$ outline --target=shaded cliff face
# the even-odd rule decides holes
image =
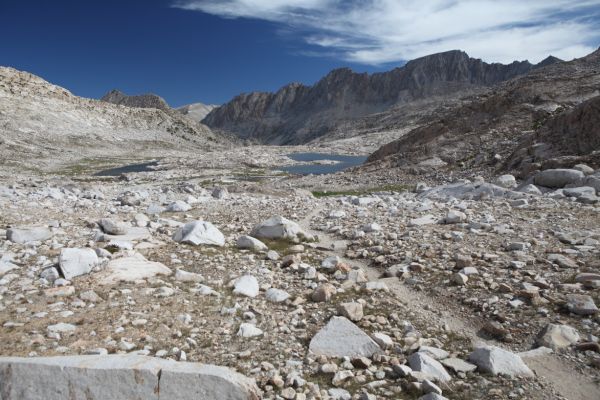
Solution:
[[[489,64],[477,59],[470,58],[466,53],[459,51],[450,51],[420,58],[409,62],[403,67],[387,72],[374,74],[356,73],[346,68],[334,70],[311,87],[296,83],[285,86],[276,93],[257,92],[238,96],[228,103],[212,111],[203,121],[208,126],[230,132],[244,138],[270,144],[298,144],[305,143],[332,130],[340,123],[387,110],[391,107],[427,98],[452,95],[470,89],[490,86],[530,71],[536,67],[528,62],[515,62],[509,65]],[[545,63],[553,63],[554,59],[546,59]]]
[[[170,109],[170,107],[164,99],[159,96],[152,94],[135,95],[129,96],[118,90],[114,89],[104,95],[101,100],[109,103],[131,107],[142,108],[153,108],[165,111]]]
[[[471,97],[465,103],[438,113],[436,118],[425,122],[402,137],[383,146],[370,156],[367,161],[378,168],[400,167],[411,168],[428,158],[437,157],[442,159],[450,169],[462,169],[473,172],[494,169],[513,172],[524,175],[550,162],[560,165],[559,159],[577,157],[594,161],[589,156],[595,151],[600,149],[600,50],[587,56],[570,62],[557,62],[551,59],[543,61],[539,67],[524,75],[495,86],[493,91]]]

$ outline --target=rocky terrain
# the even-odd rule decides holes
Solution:
[[[387,165],[415,170],[415,165],[427,164],[428,160],[436,160],[437,166],[453,171],[464,170],[468,173],[513,172],[519,176],[526,176],[536,169],[570,165],[580,162],[598,163],[598,141],[600,137],[597,108],[600,91],[600,49],[586,57],[569,62],[557,63],[536,70],[495,87],[493,91],[466,99],[459,106],[438,110],[436,118],[422,124],[399,139],[383,146],[369,157],[369,162],[381,162]]]
[[[422,57],[409,62],[404,66],[388,72],[369,75],[356,73],[347,68],[335,70],[311,87],[295,83],[282,87],[277,93],[252,93],[240,95],[228,103],[216,108],[202,121],[212,128],[236,134],[242,138],[270,144],[302,144],[336,131],[341,124],[340,130],[348,130],[348,123],[357,125],[355,134],[362,132],[367,122],[361,118],[386,111],[397,105],[409,105],[417,100],[419,112],[444,98],[454,98],[485,88],[560,60],[550,57],[536,66],[526,62],[515,62],[509,65],[488,64],[478,59],[471,58],[465,53],[458,50]],[[382,130],[384,124],[377,129]]]
[[[328,139],[301,146],[242,146],[172,109],[115,104],[80,98],[35,76],[8,68],[0,69],[0,349],[0,398],[62,399],[159,398],[196,399],[524,399],[597,400],[600,387],[600,163],[598,159],[599,52],[582,59],[557,63],[552,59],[524,75],[486,89],[478,86],[533,69],[525,63],[505,67],[469,62],[469,73],[458,67],[449,76],[478,77],[459,100],[424,98],[382,110],[361,120],[359,137],[342,128],[341,117]],[[317,151],[359,155],[393,136],[403,138],[377,150],[366,165],[333,174],[297,176],[281,171],[282,166],[301,165],[287,156],[291,153]],[[146,171],[99,177],[100,170],[153,159]],[[414,85],[406,96],[428,96],[433,87]],[[410,83],[430,81],[422,77],[413,63]],[[465,58],[459,53],[450,53],[452,60]],[[448,87],[436,80],[436,91]]]
[[[17,177],[5,179],[0,190],[0,251],[2,255],[0,283],[0,355],[25,357],[127,354],[229,367],[254,381],[261,398],[307,399],[439,398],[595,399],[598,393],[600,358],[598,308],[600,236],[596,193],[583,188],[560,189],[583,180],[598,182],[598,172],[582,165],[568,172],[547,172],[535,177],[537,192],[527,185],[517,189],[514,177],[499,176],[494,185],[478,180],[431,188],[419,185],[415,191],[381,189],[354,195],[293,190],[294,177],[260,183],[221,183],[190,175],[188,168],[173,169],[127,175],[127,180],[75,176]]]

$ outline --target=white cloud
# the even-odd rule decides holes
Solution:
[[[345,60],[366,64],[378,64],[406,60],[441,51],[459,49],[490,62],[507,62],[526,59],[537,63],[550,54],[565,59],[580,57],[594,50],[600,43],[600,0],[337,0],[181,0],[174,7],[204,12],[226,18],[249,18],[267,20],[285,25],[287,30],[301,36],[311,46],[322,49],[324,54],[336,53]]]

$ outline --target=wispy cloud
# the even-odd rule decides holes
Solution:
[[[569,59],[582,56],[594,50],[600,43],[600,0],[336,0],[182,0],[175,3],[175,7],[207,13],[226,18],[248,18],[265,20],[285,25],[287,30],[301,37],[311,48],[309,54],[319,54],[318,49],[322,49],[323,54],[336,54],[348,61],[374,65],[411,59],[440,51],[459,49],[490,62],[508,62],[525,59],[536,63],[551,54],[560,58]]]

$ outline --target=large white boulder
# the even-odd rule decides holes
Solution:
[[[479,370],[495,375],[520,376],[531,377],[535,376],[529,368],[518,355],[495,346],[482,346],[474,350],[469,356],[469,360],[477,366]]]
[[[61,250],[59,258],[59,266],[65,278],[68,279],[89,273],[99,262],[97,254],[93,249],[87,248],[66,248]]]
[[[323,355],[331,357],[370,357],[374,354],[381,352],[379,345],[357,326],[345,317],[332,317],[325,327],[322,328],[312,339],[309,346],[309,350],[317,355]]]
[[[100,285],[108,285],[115,284],[119,282],[134,282],[138,281],[159,275],[170,275],[173,271],[161,263],[157,262],[152,262],[145,259],[144,256],[138,253],[134,253],[133,255],[115,259],[110,261],[105,270],[101,274],[99,281]]]
[[[9,228],[6,233],[7,239],[15,243],[22,244],[35,241],[43,241],[52,238],[52,232],[48,228],[44,227],[39,227],[33,226],[31,227]]]
[[[274,216],[262,222],[254,227],[249,235],[256,238],[277,239],[295,240],[301,238],[310,238],[297,223],[280,216]]]
[[[253,380],[233,371],[228,368],[197,363],[188,363],[130,354],[113,355],[69,356],[32,358],[0,357],[0,392],[3,400],[49,400],[82,399],[107,400],[120,399],[139,399],[150,400],[167,399],[190,400],[195,399],[215,400],[219,399],[240,400],[259,400],[260,392]]]
[[[573,169],[547,169],[536,174],[534,178],[534,183],[537,185],[552,188],[562,188],[568,185],[581,181],[585,178],[585,174],[583,172]]]
[[[197,245],[206,244],[204,245],[225,246],[225,237],[214,225],[209,222],[197,220],[187,223],[175,232],[173,238],[176,242]]]

